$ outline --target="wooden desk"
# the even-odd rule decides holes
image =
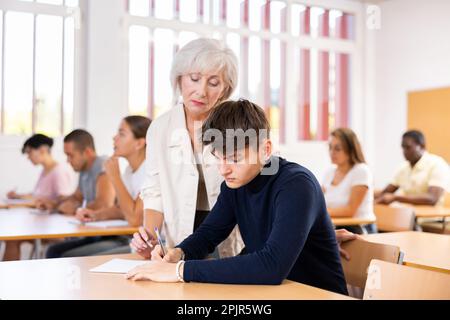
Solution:
[[[408,266],[412,266],[432,270],[450,273],[450,236],[421,232],[408,231],[406,232],[399,232],[372,234],[361,236],[365,239],[372,242],[399,246],[401,251],[404,253],[403,263]]]
[[[45,215],[32,213],[30,209],[17,209],[0,210],[0,240],[21,240],[46,239],[72,237],[99,236],[126,235],[130,235],[137,231],[137,228],[127,227],[103,228],[75,225],[68,222],[68,217],[58,214],[49,214]]]
[[[370,219],[350,218],[332,218],[332,221],[335,227],[343,226],[347,226],[364,225],[371,224],[376,222],[376,220]]]
[[[443,218],[450,217],[450,208],[448,207],[437,206],[423,205],[415,205],[403,203],[395,202],[390,205],[390,206],[399,207],[410,207],[414,209],[414,211],[416,219],[419,218]]]
[[[443,218],[450,217],[450,208],[446,207],[442,207],[430,206],[420,205],[422,206],[413,206],[416,218]]]
[[[282,285],[277,286],[255,285],[228,285],[189,283],[157,283],[149,281],[141,281],[135,282],[125,279],[124,274],[110,274],[92,273],[88,270],[108,261],[113,258],[126,258],[141,259],[134,254],[125,255],[103,256],[23,261],[5,262],[0,262],[0,299],[129,299],[164,300],[231,299],[247,300],[258,299],[265,300],[292,299],[352,299],[349,297],[313,287],[290,281],[284,281]]]

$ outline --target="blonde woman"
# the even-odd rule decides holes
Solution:
[[[238,67],[236,55],[220,41],[212,39],[198,39],[190,42],[177,53],[174,59],[170,76],[175,104],[171,110],[152,122],[147,134],[146,178],[141,194],[144,205],[144,228],[134,235],[131,247],[143,256],[149,258],[152,249],[145,240],[155,239],[155,227],[160,228],[167,247],[173,247],[191,234],[203,221],[216,202],[223,179],[219,173],[213,156],[209,149],[202,147],[200,134],[202,124],[219,103],[229,98],[237,85],[238,75]],[[223,257],[239,254],[242,249],[242,241],[236,228],[227,239],[218,246],[218,254]],[[180,96],[182,101],[178,103]]]

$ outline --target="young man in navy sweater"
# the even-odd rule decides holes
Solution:
[[[271,155],[272,145],[269,135],[269,124],[263,110],[247,100],[225,102],[216,107],[202,128],[203,144],[212,146],[212,151],[218,160],[218,167],[225,180],[216,204],[200,227],[180,244],[163,255],[159,245],[151,250],[144,240],[150,240],[149,235],[143,228],[135,236],[131,245],[141,256],[151,257],[156,262],[135,268],[127,274],[127,278],[134,280],[150,280],[162,282],[184,281],[238,284],[269,284],[276,285],[287,279],[343,294],[347,294],[346,284],[340,260],[338,245],[332,223],[327,213],[324,198],[319,184],[311,172],[302,166]],[[237,223],[246,246],[239,256],[223,259],[205,259],[230,233]]]

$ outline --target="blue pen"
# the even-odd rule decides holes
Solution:
[[[154,230],[156,234],[157,238],[157,240],[162,250],[163,256],[167,255],[166,254],[166,251],[165,251],[159,231],[157,227],[155,227]]]

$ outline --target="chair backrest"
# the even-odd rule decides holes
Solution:
[[[437,299],[450,299],[450,274],[442,272],[435,271],[395,264],[374,259],[370,264],[369,271],[363,298],[367,300],[398,299],[410,299],[414,300]]]
[[[374,210],[377,222],[377,227],[379,231],[393,232],[400,231],[408,231],[413,230],[414,226],[415,219],[414,208],[405,206],[399,207],[390,206],[384,205],[375,205]]]
[[[347,285],[364,289],[367,277],[367,271],[372,259],[377,259],[394,263],[399,263],[401,255],[399,246],[388,245],[377,243],[373,243],[368,241],[356,239],[352,241],[348,241],[341,244],[342,249],[346,250],[350,256],[350,261],[342,257],[341,260]]]

